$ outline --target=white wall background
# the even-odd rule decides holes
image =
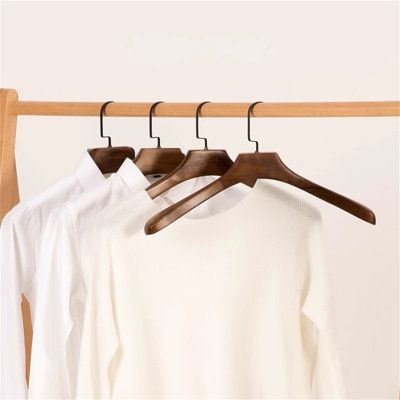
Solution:
[[[2,5],[1,30],[1,86],[16,88],[22,100],[121,101],[358,101],[399,99],[399,19],[397,2],[131,2],[27,2],[5,1]],[[398,315],[398,232],[398,144],[399,124],[396,118],[257,119],[253,124],[253,134],[260,139],[261,150],[278,152],[290,167],[312,180],[364,203],[374,210],[377,216],[377,225],[373,227],[311,196],[309,200],[318,205],[324,216],[332,270],[332,281],[336,303],[337,322],[346,380],[351,398],[393,399],[398,397]],[[19,117],[17,132],[17,165],[22,199],[32,196],[61,176],[71,171],[86,148],[105,144],[98,138],[98,120],[94,118]],[[238,119],[204,119],[201,126],[202,134],[208,135],[210,147],[228,149],[232,156],[254,148],[245,141],[246,120]],[[147,119],[109,118],[104,128],[112,135],[115,144],[151,147],[155,144],[147,139]],[[180,146],[184,149],[199,147],[194,138],[194,119],[156,119],[154,130],[161,134],[164,146]]]

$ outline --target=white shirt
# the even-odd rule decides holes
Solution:
[[[0,368],[1,373],[0,386],[1,399],[27,398],[27,387],[25,377],[25,353],[23,324],[21,310],[21,297],[23,293],[29,302],[33,321],[35,316],[34,312],[37,288],[34,279],[38,261],[39,245],[41,241],[43,230],[49,215],[54,208],[88,190],[102,181],[104,177],[88,153],[86,151],[75,172],[63,178],[32,199],[18,204],[3,219],[0,230],[0,260],[1,282],[1,329]]]
[[[33,334],[29,394],[29,398],[45,399],[73,398],[75,391],[75,383],[79,352],[81,327],[83,320],[86,295],[85,280],[87,265],[84,258],[89,256],[91,224],[97,213],[108,205],[112,205],[128,196],[146,188],[150,183],[130,159],[126,159],[116,174],[103,181],[94,188],[71,202],[61,205],[51,214],[43,235],[41,254],[37,275],[38,287],[38,294],[35,311],[36,315]]]
[[[183,217],[155,235],[146,236],[142,228],[149,217],[160,210],[159,202],[152,201],[144,191],[104,219],[95,235],[96,243],[83,332],[78,383],[78,397],[95,399],[106,398],[152,399],[161,398],[232,398],[253,399],[345,398],[345,392],[335,337],[333,309],[324,250],[320,213],[308,203],[268,181],[259,180],[251,191],[238,203],[215,215],[195,219]]]
[[[33,335],[29,397],[38,399],[51,398],[74,398],[76,386],[76,378],[79,356],[81,328],[83,323],[86,294],[85,282],[89,269],[88,257],[91,246],[93,220],[100,211],[107,206],[114,210],[117,203],[129,196],[146,188],[150,183],[128,158],[122,165],[118,172],[98,185],[92,190],[80,196],[76,199],[55,209],[50,216],[43,235],[41,255],[37,276],[38,286],[38,295],[35,312],[36,316]],[[169,192],[170,197],[177,197],[185,187],[187,194],[211,182],[214,177],[204,177],[179,185],[180,191],[174,189]]]

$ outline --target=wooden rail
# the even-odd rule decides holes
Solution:
[[[260,103],[254,107],[254,117],[361,117],[394,116],[400,115],[400,101],[379,101],[377,102],[312,102]],[[15,101],[10,104],[9,112],[13,115],[71,116],[98,116],[100,108],[103,103],[97,102],[53,102]],[[250,103],[208,103],[203,106],[201,113],[201,117],[245,117]],[[148,115],[152,103],[139,103],[115,102],[107,106],[105,115],[117,117],[144,117]],[[154,115],[160,117],[194,117],[196,109],[199,103],[161,103],[156,108]]]

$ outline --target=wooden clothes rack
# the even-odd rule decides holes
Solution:
[[[25,115],[38,116],[98,116],[103,102],[54,102],[32,101],[19,101],[17,92],[13,89],[0,89],[0,221],[11,208],[19,202],[19,194],[15,160],[15,146],[17,117]],[[377,117],[400,116],[400,101],[373,101],[371,102],[300,102],[278,103],[260,103],[254,109],[254,117]],[[201,117],[246,117],[249,103],[208,103],[203,106],[201,113]],[[105,115],[117,117],[147,117],[152,103],[141,103],[115,102],[108,105]],[[157,107],[154,117],[195,117],[196,109],[199,103],[161,103]],[[30,350],[32,335],[29,307],[25,299],[22,303],[24,326],[27,367],[27,379],[29,375]]]

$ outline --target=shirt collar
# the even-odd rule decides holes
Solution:
[[[149,182],[140,170],[133,162],[131,159],[127,158],[123,163],[117,172],[117,174],[125,183],[131,191],[133,193],[139,192],[139,191],[143,190],[149,186]]]
[[[88,191],[89,190],[106,179],[92,158],[86,150],[78,165],[75,170],[75,174],[84,191]]]

